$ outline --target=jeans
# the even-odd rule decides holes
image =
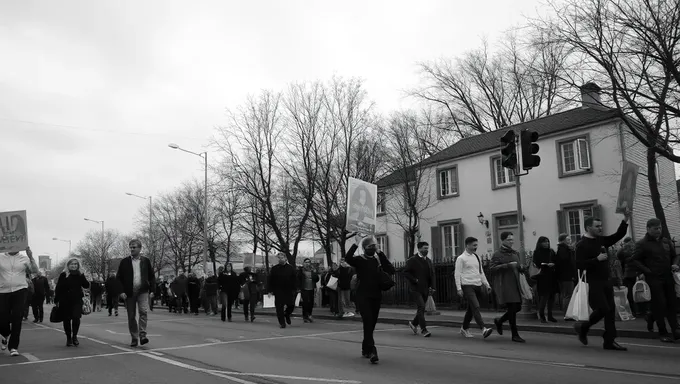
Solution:
[[[462,285],[463,295],[468,305],[467,310],[465,314],[463,323],[462,328],[467,330],[473,317],[474,317],[476,323],[481,329],[485,328],[485,324],[481,315],[480,308],[479,299],[482,295],[482,286],[466,285]]]
[[[238,294],[229,295],[225,292],[221,292],[220,295],[221,307],[222,305],[221,312],[221,318],[223,322],[227,319],[231,320],[232,316],[232,307],[237,298]]]
[[[27,289],[21,289],[21,290],[9,293],[0,293],[0,335],[5,338],[9,337],[8,348],[10,349],[18,349],[20,338],[22,323],[22,318],[26,300],[27,293]]]
[[[612,344],[617,336],[615,321],[615,312],[616,308],[614,300],[613,285],[608,281],[591,281],[588,282],[589,286],[589,304],[593,311],[590,316],[588,322],[583,326],[582,331],[586,334],[591,327],[603,319],[605,330],[603,337],[605,344]]]
[[[350,312],[353,306],[351,300],[351,291],[349,290],[339,290],[339,312],[342,313],[346,312]]]
[[[572,296],[575,286],[573,281],[562,281],[558,284],[560,285],[561,305],[561,309],[566,312]]]
[[[129,331],[133,340],[139,340],[140,336],[142,338],[146,337],[147,317],[149,306],[149,292],[143,292],[126,298],[126,305]],[[139,311],[139,322],[137,322],[136,316]]]
[[[375,352],[375,343],[373,334],[378,320],[379,312],[380,311],[382,298],[368,298],[359,296],[357,299],[357,305],[362,317],[363,329],[363,333],[362,352],[366,354],[373,352]]]
[[[313,307],[314,309],[315,291],[313,290],[301,290],[301,299],[302,303],[301,304],[303,311],[303,318],[308,318],[312,315]]]
[[[653,317],[656,321],[659,331],[659,336],[668,336],[668,331],[666,324],[666,318],[670,326],[671,332],[675,332],[678,328],[676,305],[675,283],[672,279],[656,280],[646,279],[650,288],[652,313]]]
[[[507,311],[500,317],[500,322],[501,324],[508,320],[510,325],[512,336],[514,337],[519,335],[517,325],[516,315],[521,309],[521,303],[506,303],[507,307]]]
[[[42,322],[44,318],[44,312],[43,305],[44,307],[45,296],[43,295],[34,295],[32,300],[32,310],[35,320]]]
[[[412,319],[412,324],[417,327],[419,326],[424,333],[427,329],[427,323],[425,317],[425,305],[428,295],[418,292],[411,292],[411,297],[417,307],[416,314],[413,320]]]

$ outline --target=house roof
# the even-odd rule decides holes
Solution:
[[[613,109],[603,110],[579,107],[559,113],[481,134],[462,139],[451,146],[425,159],[419,166],[428,165],[451,160],[462,157],[471,155],[500,147],[500,140],[504,133],[511,129],[517,131],[528,129],[536,132],[541,136],[564,131],[586,125],[605,121],[619,116],[618,111]],[[405,169],[396,171],[384,177],[377,182],[378,187],[385,187],[405,182],[404,178],[412,179],[415,165]]]

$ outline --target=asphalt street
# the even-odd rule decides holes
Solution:
[[[297,317],[287,329],[280,329],[273,316],[258,317],[254,323],[246,323],[241,315],[235,316],[233,323],[224,323],[217,317],[170,314],[163,309],[151,312],[148,330],[151,343],[131,350],[124,309],[118,318],[99,312],[83,317],[80,346],[67,348],[60,324],[24,324],[19,357],[10,357],[7,351],[0,353],[0,378],[7,383],[42,383],[46,381],[97,384],[130,383],[238,383],[242,384],[261,383],[438,383],[447,384],[516,382],[529,383],[575,383],[614,382],[618,384],[648,382],[663,383],[680,382],[680,344],[661,344],[655,340],[619,339],[620,343],[628,347],[628,352],[603,351],[600,338],[591,337],[589,346],[582,346],[574,336],[533,333],[522,333],[528,343],[522,345],[511,342],[507,330],[503,337],[495,334],[485,341],[477,331],[473,339],[463,339],[454,328],[431,328],[432,338],[414,336],[407,326],[379,324],[376,337],[381,362],[374,366],[360,356],[361,323],[323,320],[306,325]]]

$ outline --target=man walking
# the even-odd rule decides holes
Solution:
[[[632,262],[636,267],[644,273],[646,281],[650,287],[651,295],[652,314],[657,323],[661,342],[670,343],[680,338],[680,332],[677,319],[675,284],[672,273],[680,270],[680,257],[676,254],[673,243],[668,239],[662,237],[662,231],[661,220],[652,217],[647,223],[647,233],[644,238],[637,242]],[[666,324],[666,318],[671,329],[669,334]]]
[[[584,220],[584,226],[586,233],[576,245],[575,254],[577,268],[586,272],[586,276],[589,286],[589,304],[593,311],[590,316],[588,321],[577,322],[574,327],[580,340],[584,345],[588,344],[587,336],[591,327],[603,319],[605,323],[604,341],[603,348],[607,350],[626,351],[627,349],[614,341],[617,335],[615,321],[615,312],[616,308],[614,300],[613,286],[610,280],[610,271],[607,252],[606,248],[612,246],[625,237],[628,227],[629,213],[627,213],[615,234],[608,236],[602,236],[602,223],[599,218],[589,217]]]
[[[32,310],[34,318],[34,323],[42,323],[44,318],[44,311],[43,307],[45,302],[46,295],[49,290],[49,282],[47,278],[43,275],[41,271],[38,271],[37,276],[33,279],[34,291],[32,302]]]
[[[469,338],[473,337],[468,328],[473,317],[482,331],[483,338],[488,338],[492,333],[494,329],[486,327],[480,312],[480,306],[479,301],[482,296],[482,289],[486,289],[487,293],[491,291],[491,287],[482,269],[482,265],[481,260],[476,253],[478,246],[478,240],[473,237],[468,237],[465,241],[465,251],[456,258],[454,275],[458,295],[462,298],[466,299],[468,306],[460,332],[464,337]]]
[[[107,305],[109,317],[113,315],[112,314],[115,310],[115,316],[118,316],[118,304],[119,297],[123,290],[120,287],[120,283],[116,277],[116,273],[115,272],[110,275],[105,284],[105,287],[107,299]]]
[[[289,264],[285,254],[279,253],[277,256],[278,260],[278,264],[272,267],[269,277],[268,286],[268,290],[270,297],[273,293],[275,297],[275,306],[278,320],[281,328],[285,328],[292,323],[290,317],[295,308],[294,301],[297,290],[297,273],[295,267]]]
[[[149,305],[149,297],[155,286],[155,278],[152,265],[148,258],[140,255],[142,247],[141,241],[135,239],[130,241],[129,246],[131,256],[124,258],[120,263],[117,274],[117,278],[121,285],[123,290],[121,296],[125,301],[127,311],[129,331],[132,337],[131,347],[137,347],[139,344],[144,345],[150,342],[146,336],[147,316]],[[139,324],[136,318],[137,310],[139,313]]]
[[[301,304],[303,312],[303,321],[306,323],[313,323],[312,312],[314,307],[315,293],[317,283],[320,279],[318,273],[314,270],[310,259],[306,258],[303,262],[303,267],[299,270],[298,277],[298,285],[301,291]]]
[[[416,336],[418,333],[418,325],[421,329],[421,333],[423,337],[430,337],[431,333],[427,329],[427,325],[425,317],[425,307],[429,294],[433,291],[434,283],[434,270],[431,260],[426,257],[429,252],[429,245],[426,241],[417,243],[418,253],[412,257],[407,262],[403,272],[410,285],[411,298],[415,302],[417,309],[414,319],[407,324]]]

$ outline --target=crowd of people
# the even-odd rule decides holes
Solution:
[[[317,300],[317,287],[321,286],[333,314],[340,317],[353,315],[354,304],[363,324],[362,355],[375,365],[380,360],[373,336],[382,303],[382,292],[391,289],[394,284],[392,277],[397,272],[387,257],[378,247],[374,237],[354,234],[355,241],[338,266],[334,263],[328,271],[317,271],[307,258],[301,267],[291,265],[285,254],[278,254],[278,264],[272,267],[265,281],[248,266],[238,275],[231,264],[219,268],[217,276],[209,271],[204,278],[182,272],[176,277],[157,283],[150,260],[141,255],[142,245],[137,239],[130,242],[130,256],[123,259],[116,273],[112,273],[105,282],[88,281],[77,258],[69,259],[54,289],[55,316],[62,322],[68,346],[79,346],[78,333],[82,315],[101,308],[101,296],[105,295],[109,316],[118,316],[119,299],[126,305],[132,347],[149,343],[146,333],[147,318],[155,300],[167,305],[170,312],[198,315],[201,306],[207,315],[221,314],[222,321],[232,321],[232,309],[242,306],[245,322],[255,322],[255,308],[259,302],[273,301],[280,328],[289,326],[294,308],[300,305],[304,323],[314,323],[313,312]],[[539,237],[529,269],[522,265],[511,232],[500,233],[501,245],[490,260],[488,280],[477,252],[478,240],[472,237],[465,238],[465,251],[456,258],[454,277],[457,292],[468,305],[460,332],[465,338],[474,337],[469,330],[473,318],[485,339],[495,332],[503,336],[505,323],[509,324],[512,342],[525,343],[518,331],[517,316],[525,296],[525,280],[535,280],[539,317],[542,322],[557,322],[553,315],[554,298],[559,292],[563,308],[570,302],[579,273],[587,275],[589,305],[592,311],[587,321],[576,321],[574,328],[581,343],[588,345],[588,333],[593,326],[604,320],[603,348],[609,350],[626,351],[616,340],[614,286],[624,284],[632,291],[636,282],[643,280],[648,284],[651,296],[650,305],[643,305],[629,297],[631,307],[636,314],[645,316],[650,328],[656,323],[661,341],[672,342],[679,339],[674,274],[680,272],[680,259],[671,240],[662,236],[661,222],[657,219],[648,220],[646,235],[636,243],[626,239],[616,258],[623,271],[620,283],[611,273],[608,249],[623,239],[628,231],[628,213],[614,235],[603,236],[601,220],[592,217],[585,219],[585,235],[574,246],[566,234],[559,235],[556,251],[552,249],[548,237]],[[42,306],[51,288],[47,279],[39,273],[31,252],[28,248],[25,255],[17,252],[0,255],[0,332],[3,350],[9,348],[11,356],[18,356],[22,318],[26,318],[28,296],[30,290],[35,322],[43,322]],[[412,300],[417,307],[415,317],[407,323],[414,334],[431,337],[425,316],[426,302],[436,286],[432,262],[428,257],[429,243],[419,242],[417,254],[409,258],[401,272],[409,282]],[[482,294],[494,294],[497,301],[506,311],[489,325],[482,318],[479,304]],[[35,279],[26,278],[35,273]]]

